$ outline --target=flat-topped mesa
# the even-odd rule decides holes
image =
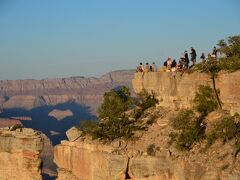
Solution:
[[[29,128],[19,128],[15,129],[14,127],[8,128],[0,128],[0,171],[1,179],[8,179],[10,180],[15,179],[34,180],[38,180],[42,179],[41,174],[41,161],[39,157],[40,152],[43,148],[43,141],[40,133],[33,130]]]
[[[208,85],[212,86],[212,84],[210,76],[204,73],[195,72],[190,74],[186,73],[182,75],[178,74],[174,75],[173,73],[169,72],[149,72],[144,74],[139,72],[140,73],[135,73],[134,78],[132,81],[134,91],[137,93],[141,92],[144,89],[150,92],[154,92],[159,101],[159,104],[162,106],[174,108],[185,108],[192,107],[195,94],[198,89],[199,85]],[[240,113],[240,72],[239,70],[232,73],[222,72],[219,73],[216,79],[216,86],[220,91],[220,98],[223,103],[223,108],[230,111],[231,115],[236,112]]]

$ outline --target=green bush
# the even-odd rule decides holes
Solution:
[[[126,111],[130,110],[133,102],[132,98],[131,98],[129,89],[125,87],[121,87],[119,90],[113,89],[111,91],[104,94],[104,99],[99,109],[99,116],[100,120],[96,122],[94,121],[86,122],[84,121],[80,123],[80,129],[85,133],[91,135],[93,139],[98,139],[106,141],[112,141],[118,138],[123,138],[128,139],[132,137],[135,131],[143,129],[139,123],[134,118],[130,118]]]
[[[137,119],[141,117],[145,110],[149,109],[147,108],[155,107],[158,102],[159,101],[155,98],[155,94],[153,93],[149,93],[144,89],[138,94],[139,98],[138,102],[136,104],[138,108],[134,110],[134,117]]]
[[[201,127],[203,118],[202,116],[198,117],[197,118],[192,110],[183,110],[179,112],[175,118],[171,119],[171,125],[177,132],[172,133],[168,136],[170,136],[170,142],[172,143],[174,142],[179,150],[190,150],[193,146],[193,145],[204,137],[204,128],[202,125]]]
[[[125,113],[125,111],[129,110],[132,104],[133,104],[133,100],[132,100],[129,88],[128,88],[124,86],[117,90],[113,88],[110,92],[106,92],[104,95],[104,100],[99,109],[99,115],[100,119],[109,118],[113,118],[122,116],[123,113]]]
[[[139,103],[140,108],[141,106],[142,111],[144,111],[149,108],[152,107],[154,107],[158,102],[159,101],[155,98],[155,94],[153,93],[149,93],[144,89],[138,94],[140,98]]]
[[[93,139],[98,138],[105,141],[113,141],[114,139],[121,138],[127,139],[131,138],[134,134],[134,131],[141,130],[142,130],[141,126],[137,124],[137,123],[134,119],[130,119],[128,116],[124,115],[122,117],[118,117],[106,119],[100,122],[97,128],[93,132]]]
[[[194,100],[194,105],[197,111],[205,115],[209,114],[208,113],[213,111],[218,108],[218,102],[214,91],[210,86],[206,86],[200,85],[198,91],[199,92],[196,92]],[[220,93],[219,89],[217,93],[220,94]]]
[[[239,144],[240,132],[240,122],[235,119],[240,120],[240,116],[238,115],[234,115],[236,116],[231,116],[223,118],[223,119],[215,124],[213,129],[211,133],[206,137],[207,141],[207,146],[209,146],[213,144],[217,139],[222,139],[224,143],[225,142],[229,140],[234,139],[236,140],[236,144],[237,148]]]
[[[98,121],[94,120],[82,120],[81,119],[80,124],[78,127],[83,133],[83,135],[88,134],[93,135],[93,132],[97,129],[98,125]]]
[[[156,144],[150,144],[147,148],[147,154],[151,156],[155,156],[156,153],[155,150],[156,152],[155,147],[156,149],[155,145]]]

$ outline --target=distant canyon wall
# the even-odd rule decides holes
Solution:
[[[96,109],[99,105],[102,99],[102,95],[107,91],[113,88],[121,85],[125,85],[131,88],[132,86],[131,81],[133,77],[134,71],[132,70],[124,70],[120,71],[116,71],[108,73],[104,75],[99,78],[92,77],[88,78],[82,77],[58,78],[54,79],[32,80],[0,80],[0,108],[20,108],[29,110],[33,108],[45,105],[54,105],[69,102],[73,102],[81,104],[86,106],[90,106],[93,111],[96,112]]]
[[[176,108],[185,108],[192,107],[195,94],[198,90],[199,85],[208,85],[213,86],[209,75],[202,73],[195,72],[191,74],[186,73],[181,76],[180,74],[174,74],[170,72],[150,72],[145,74],[139,73],[135,73],[134,78],[132,81],[133,87],[136,93],[138,93],[145,89],[149,92],[154,92],[159,100],[161,106]],[[220,98],[223,103],[223,108],[230,111],[232,115],[236,112],[240,113],[240,70],[232,73],[222,72],[219,73],[216,80],[216,86],[220,91]]]

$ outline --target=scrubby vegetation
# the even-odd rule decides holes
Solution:
[[[171,124],[174,129],[178,131],[170,133],[171,143],[175,142],[177,149],[182,150],[189,150],[193,147],[195,143],[202,139],[204,135],[204,126],[202,126],[202,118],[200,117],[197,118],[194,112],[195,111],[189,110],[181,110],[176,117],[171,120]]]
[[[240,115],[237,114],[233,116],[229,116],[224,118],[220,121],[215,124],[211,132],[211,133],[206,136],[207,142],[207,147],[211,146],[217,139],[221,139],[224,143],[230,140],[234,140],[235,142],[235,149],[236,147],[235,156],[240,150]]]
[[[205,133],[205,125],[204,121],[206,116],[211,112],[219,108],[213,89],[208,86],[200,86],[198,92],[197,92],[194,100],[195,108],[187,110],[183,110],[178,113],[171,121],[171,125],[175,131],[169,134],[170,138],[170,143],[175,143],[177,149],[182,150],[190,150],[195,144],[201,140],[206,140],[206,144],[205,149],[209,148],[216,140],[220,139],[224,143],[231,140],[235,141],[235,156],[240,150],[240,115],[237,114],[233,116],[227,115],[217,122],[208,134]]]
[[[218,102],[213,89],[210,86],[206,86],[200,85],[198,91],[197,93],[196,91],[195,97],[193,102],[194,102],[195,109],[200,113],[203,113],[201,114],[206,115],[210,112],[214,111],[215,109],[219,108]],[[220,94],[220,92],[221,91],[217,90],[217,93]]]
[[[183,110],[178,113],[176,117],[171,120],[171,126],[178,132],[174,132],[170,134],[171,142],[170,140],[171,143],[175,142],[177,148],[181,150],[190,150],[194,145],[197,142],[204,138],[204,132],[205,128],[204,123],[203,124],[204,119],[208,113],[213,111],[218,108],[218,102],[217,102],[215,94],[213,90],[210,86],[205,86],[201,85],[195,95],[194,101],[194,108],[192,109],[187,110]],[[199,114],[195,113],[197,111]]]
[[[147,154],[151,156],[155,156],[156,152],[156,148],[155,144],[150,144],[147,148]]]
[[[118,89],[112,89],[111,91],[104,94],[104,99],[99,109],[99,121],[82,121],[79,127],[83,132],[84,136],[86,134],[91,135],[93,139],[98,139],[106,141],[113,141],[114,139],[121,138],[128,139],[133,137],[135,131],[144,130],[145,126],[138,120],[144,112],[147,109],[151,107],[156,105],[157,101],[154,95],[149,94],[145,91],[142,93],[140,93],[140,97],[138,101],[134,103],[133,99],[128,88],[124,86]],[[140,112],[140,114],[136,116],[136,112]],[[152,122],[146,122],[151,124]]]
[[[155,106],[158,102],[158,100],[156,98],[154,93],[152,92],[151,94],[149,93],[144,89],[137,95],[139,96],[139,100],[136,103],[137,107],[134,112],[134,117],[137,118],[141,117],[145,110],[146,110],[151,107],[155,107]],[[149,124],[151,124],[150,122]]]

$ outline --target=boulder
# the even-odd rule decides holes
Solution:
[[[69,141],[74,141],[78,139],[82,134],[82,131],[75,127],[70,128],[68,131],[67,129],[66,135]]]

